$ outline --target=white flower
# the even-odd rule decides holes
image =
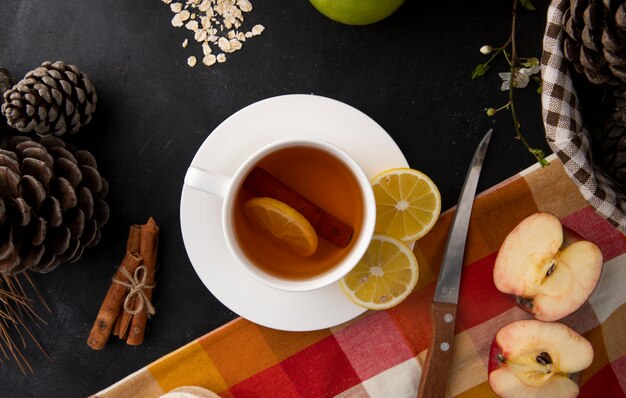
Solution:
[[[540,72],[541,67],[537,65],[530,68],[519,68],[515,74],[515,81],[512,87],[519,88],[523,88],[527,86],[530,80],[530,76]],[[499,73],[500,78],[503,80],[501,87],[501,91],[508,91],[510,88],[511,75],[510,71],[505,73]]]

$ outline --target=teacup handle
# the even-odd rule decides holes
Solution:
[[[192,166],[190,166],[187,171],[185,176],[184,183],[187,186],[220,197],[224,198],[232,179],[229,177],[211,172]]]

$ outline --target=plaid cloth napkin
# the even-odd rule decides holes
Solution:
[[[548,10],[547,21],[543,42],[542,67],[542,110],[547,142],[553,151],[565,165],[565,170],[578,187],[584,198],[603,216],[622,231],[626,233],[626,195],[593,161],[589,133],[584,126],[579,103],[570,73],[569,64],[564,56],[562,46],[564,31],[562,25],[563,14],[570,6],[570,0],[553,0]]]
[[[370,312],[344,325],[312,332],[283,332],[262,327],[240,318],[196,340],[140,370],[99,393],[94,397],[155,397],[181,385],[198,385],[212,390],[224,397],[334,397],[411,398],[416,397],[422,362],[431,337],[430,306],[452,212],[443,213],[433,230],[417,244],[415,250],[420,266],[420,281],[414,292],[401,304],[387,311]],[[626,237],[593,210],[567,175],[561,162],[552,154],[551,165],[543,169],[532,167],[478,196],[470,225],[461,289],[449,389],[454,397],[494,397],[487,381],[488,352],[492,338],[499,328],[513,321],[531,317],[513,304],[515,300],[497,291],[492,280],[492,270],[497,252],[505,236],[522,219],[536,211],[548,211],[559,217],[563,223],[601,248],[605,261],[601,279],[594,293],[583,307],[562,321],[589,339],[595,350],[594,362],[581,376],[581,397],[618,397],[626,395],[626,342],[624,331],[626,322]]]

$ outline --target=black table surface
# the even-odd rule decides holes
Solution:
[[[428,174],[440,188],[444,210],[455,205],[473,151],[488,127],[495,129],[478,190],[483,191],[535,163],[532,157],[514,136],[512,120],[507,111],[488,119],[484,109],[507,102],[497,72],[506,72],[506,63],[498,60],[485,78],[471,81],[473,67],[487,58],[478,51],[483,44],[502,45],[510,33],[511,1],[453,2],[408,0],[394,15],[379,23],[362,27],[343,25],[325,18],[305,0],[279,1],[253,0],[254,10],[246,16],[246,27],[258,22],[267,28],[261,35],[248,41],[222,65],[188,67],[186,60],[191,54],[201,59],[201,48],[186,29],[172,27],[170,7],[158,0],[133,1],[5,0],[0,5],[0,64],[19,78],[48,59],[75,64],[93,80],[99,96],[94,120],[76,134],[62,137],[76,146],[94,152],[102,175],[110,181],[110,220],[102,231],[102,240],[75,264],[63,264],[51,273],[33,276],[52,311],[35,306],[48,325],[32,329],[52,360],[45,359],[30,342],[24,352],[36,374],[23,375],[12,360],[0,365],[0,397],[78,397],[93,394],[175,349],[237,317],[211,294],[198,278],[186,254],[180,230],[179,205],[184,174],[198,148],[216,126],[238,110],[264,98],[304,92],[337,99],[363,111],[383,127],[401,148],[411,166]],[[152,215],[161,227],[155,303],[158,313],[149,321],[144,345],[132,347],[115,338],[101,351],[94,351],[86,345],[86,338],[124,250],[129,225],[146,221]],[[548,2],[535,0],[536,11],[519,10],[517,43],[520,56],[540,56]],[[516,102],[523,130],[532,145],[548,151],[541,119],[540,98],[533,87],[516,91]],[[186,49],[180,45],[186,37],[190,42]]]

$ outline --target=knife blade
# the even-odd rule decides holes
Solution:
[[[433,327],[432,339],[426,356],[419,387],[418,398],[437,398],[445,396],[445,390],[449,374],[448,370],[452,355],[451,345],[455,326],[460,283],[466,240],[476,189],[485,155],[493,131],[491,128],[481,140],[475,152],[465,179],[446,243],[443,259],[431,308]]]

